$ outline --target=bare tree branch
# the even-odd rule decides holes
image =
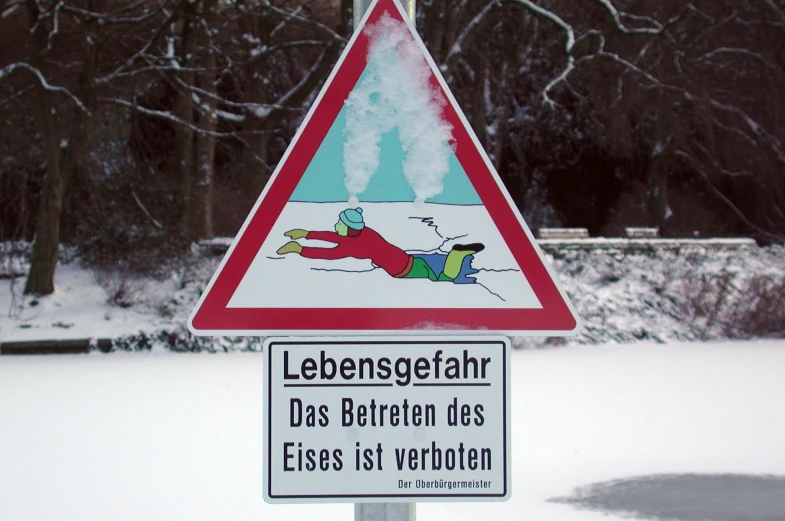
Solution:
[[[781,8],[775,4],[773,0],[762,0],[764,4],[765,4],[772,9],[771,10],[775,12],[781,19],[785,21],[785,12],[783,12],[782,8]]]
[[[299,6],[295,9],[281,21],[270,31],[269,38],[271,38],[282,29],[293,19],[299,16],[303,9],[302,6]]]
[[[781,241],[785,240],[785,236],[780,234],[772,233],[751,222],[741,210],[712,183],[709,176],[693,156],[682,150],[677,150],[673,153],[678,157],[685,159],[692,167],[705,181],[712,193],[719,199],[746,225],[760,234],[764,236],[777,241]]]
[[[698,62],[709,61],[713,58],[720,55],[735,55],[753,58],[759,61],[771,69],[782,73],[782,68],[772,63],[759,53],[748,50],[750,49],[737,48],[721,47],[708,52],[707,52],[702,55],[687,60],[691,62]]]
[[[140,113],[157,118],[166,120],[185,127],[196,133],[218,137],[235,137],[238,135],[234,132],[229,133],[217,132],[209,132],[191,123],[178,118],[168,111],[163,111],[151,109],[142,106],[122,99],[114,98],[108,98],[103,101],[112,103],[129,108]]]
[[[345,43],[346,39],[329,27],[315,20],[308,18],[306,18],[299,14],[290,17],[318,28],[324,31],[335,41]],[[287,18],[291,13],[291,12],[274,6],[268,2],[265,2],[266,7],[272,11]]]
[[[146,56],[148,52],[155,44],[158,40],[169,28],[172,23],[180,16],[182,3],[181,1],[158,27],[152,36],[145,44],[142,48],[111,73],[101,78],[97,79],[96,84],[102,84],[107,83],[117,78],[119,74],[134,64],[138,60]]]
[[[555,102],[550,98],[549,94],[552,89],[561,82],[566,80],[569,75],[575,68],[575,59],[572,55],[572,51],[576,42],[574,29],[556,14],[539,6],[528,0],[511,0],[521,4],[538,15],[550,21],[560,27],[566,33],[566,39],[564,49],[567,56],[567,64],[559,75],[550,81],[544,88],[541,93],[541,97],[546,105],[552,108],[555,106]]]
[[[150,212],[147,209],[138,196],[134,190],[131,193],[135,201],[139,207],[143,212],[156,227],[160,229],[165,229],[161,222],[154,218]]]
[[[656,20],[650,17],[634,15],[627,13],[620,13],[614,6],[610,0],[597,0],[610,14],[618,30],[626,34],[660,34],[663,29],[662,24]],[[643,21],[652,25],[652,27],[644,28],[629,28],[623,23],[622,18],[628,18],[635,21]]]
[[[462,46],[468,36],[482,21],[491,10],[499,5],[498,0],[491,0],[484,6],[482,10],[473,17],[453,43],[441,66],[442,70],[445,70],[451,58],[461,51]]]
[[[94,11],[90,11],[71,5],[64,5],[62,9],[65,12],[81,16],[87,19],[93,19],[98,21],[103,24],[132,24],[141,23],[151,19],[160,14],[165,10],[166,6],[172,2],[172,0],[160,0],[160,4],[155,9],[147,10],[141,15],[134,17],[125,17],[110,13],[103,13]],[[144,0],[120,10],[122,11],[134,9],[150,3]]]
[[[309,84],[313,82],[319,73],[324,64],[325,59],[327,55],[327,49],[324,49],[300,81],[282,96],[278,99],[278,105],[287,106],[291,106],[292,100],[303,92]]]
[[[777,137],[769,132],[761,125],[745,112],[738,108],[731,105],[721,103],[711,98],[708,103],[713,107],[719,110],[732,113],[740,117],[741,119],[752,132],[762,140],[768,144],[781,163],[785,164],[785,152],[783,149],[782,144]],[[697,100],[697,97],[689,95],[690,99]]]
[[[56,4],[53,11],[53,27],[51,31],[48,36],[48,47],[50,50],[55,36],[59,33],[59,14],[62,9],[64,5],[64,0],[59,0]]]
[[[63,94],[67,96],[82,110],[89,115],[91,113],[78,97],[74,95],[71,91],[64,87],[50,85],[40,70],[25,62],[18,62],[0,69],[0,80],[17,69],[24,69],[29,71],[37,77],[42,87],[46,90]]]

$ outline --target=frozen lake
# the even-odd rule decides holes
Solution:
[[[419,503],[417,519],[578,521],[631,519],[630,510],[650,518],[666,497],[705,506],[709,514],[730,493],[765,494],[772,481],[754,479],[785,476],[785,342],[777,341],[690,344],[593,346],[512,352],[512,500],[502,503]],[[266,505],[262,499],[262,354],[254,353],[225,354],[120,353],[105,355],[0,358],[0,502],[3,520],[146,520],[352,520],[353,505]],[[590,485],[643,476],[703,475],[674,496],[662,487],[627,486],[628,493]],[[754,510],[765,502],[748,502],[748,519],[782,520]],[[736,476],[731,488],[711,487],[712,475]],[[583,502],[554,500],[573,497],[579,488],[585,499],[593,490],[595,499]],[[682,519],[700,519],[681,512]]]

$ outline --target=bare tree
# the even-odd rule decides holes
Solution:
[[[0,30],[6,37],[0,55],[0,117],[9,123],[0,128],[0,238],[34,238],[28,293],[51,293],[59,243],[75,229],[70,212],[95,212],[98,218],[82,221],[79,229],[99,240],[110,215],[121,239],[151,233],[182,246],[216,232],[234,233],[260,191],[348,36],[351,2],[271,0],[3,0]],[[426,44],[516,201],[535,223],[555,219],[599,228],[626,190],[645,211],[645,220],[668,234],[693,217],[683,199],[710,206],[724,230],[745,231],[764,240],[781,240],[785,232],[785,98],[785,4],[784,0],[693,1],[659,0],[423,0],[416,20]],[[69,186],[82,190],[86,182],[95,197],[69,197]]]
[[[54,292],[54,278],[60,241],[60,223],[69,182],[84,161],[96,102],[96,78],[100,57],[101,34],[116,23],[129,23],[145,18],[148,11],[157,9],[147,3],[98,2],[94,0],[66,1],[19,0],[6,2],[4,17],[9,23],[24,23],[28,29],[25,51],[0,69],[0,78],[27,73],[28,84],[21,88],[19,94],[25,97],[24,107],[32,109],[39,129],[40,147],[45,166],[38,202],[38,213],[31,259],[31,266],[24,293],[45,295]]]
[[[108,106],[167,123],[174,133],[170,162],[156,167],[158,177],[176,178],[177,233],[191,241],[213,235],[213,197],[216,178],[216,150],[219,145],[238,148],[247,189],[260,190],[270,175],[268,161],[270,138],[286,120],[301,117],[306,102],[326,75],[345,40],[343,33],[347,18],[328,3],[305,6],[284,2],[194,0],[5,0],[2,23],[9,27],[24,22],[28,30],[17,32],[24,43],[10,52],[0,53],[0,84],[4,88],[0,108],[16,105],[34,115],[40,153],[45,170],[36,204],[38,214],[27,293],[51,294],[61,234],[60,224],[70,179],[77,172],[82,172],[95,134]],[[161,105],[147,106],[142,100],[152,85],[162,85],[173,95]],[[160,229],[171,225],[153,217],[136,188],[128,198]],[[27,189],[29,178],[19,176],[18,189]],[[20,215],[30,213],[27,204],[19,210]]]
[[[553,0],[503,0],[474,2],[458,1],[450,16],[460,16],[459,31],[453,29],[449,17],[434,3],[427,6],[424,23],[426,38],[460,95],[463,88],[479,91],[490,74],[501,96],[467,96],[463,104],[485,103],[486,108],[469,111],[479,136],[485,137],[489,114],[508,114],[505,125],[540,127],[526,132],[530,159],[543,142],[549,146],[551,163],[578,161],[583,149],[593,148],[618,157],[645,157],[650,222],[667,232],[671,215],[668,183],[675,172],[687,171],[703,181],[706,190],[749,230],[762,237],[776,238],[785,223],[785,182],[779,174],[784,167],[782,114],[785,100],[780,86],[783,79],[783,3],[772,0],[722,3],[708,1],[600,0],[578,3]],[[757,187],[756,203],[737,195],[739,183]],[[573,142],[567,157],[559,161],[561,141]],[[519,29],[503,26],[505,18],[520,21]],[[495,104],[511,106],[507,112],[496,109]]]
[[[218,172],[215,165],[217,149],[226,149],[232,157],[232,164],[227,167],[240,182],[244,199],[261,191],[272,171],[269,162],[270,140],[287,118],[299,118],[304,112],[305,104],[329,71],[345,40],[339,32],[341,23],[337,11],[328,5],[313,4],[309,7],[283,2],[279,4],[241,0],[236,2],[188,1],[178,3],[179,15],[169,17],[177,22],[173,31],[169,31],[165,46],[148,45],[137,60],[148,65],[133,72],[131,65],[118,74],[157,74],[152,83],[164,84],[173,95],[169,110],[156,108],[142,101],[131,103],[121,98],[114,102],[129,107],[143,116],[165,120],[173,125],[175,151],[169,166],[180,181],[180,214],[179,227],[183,236],[190,240],[211,236],[213,232],[212,202]],[[140,83],[141,91],[133,98],[139,100],[149,88],[149,83]]]

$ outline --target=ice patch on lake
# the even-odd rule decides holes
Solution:
[[[751,519],[758,521],[782,521],[785,517],[785,477],[765,475],[721,474],[667,474],[631,478],[596,484],[578,490],[574,496],[553,500],[583,508],[615,513],[637,518],[688,521],[747,521]]]

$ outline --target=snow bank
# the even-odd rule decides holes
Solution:
[[[515,347],[541,347],[557,345],[715,340],[728,338],[727,314],[715,312],[714,303],[727,310],[754,297],[744,293],[747,282],[756,277],[770,277],[775,280],[785,281],[785,247],[769,247],[732,251],[695,250],[681,253],[666,250],[626,254],[622,251],[566,251],[546,256],[585,324],[585,330],[574,338],[514,338]],[[56,275],[56,294],[42,299],[21,296],[25,278],[0,281],[0,341],[103,337],[113,337],[118,349],[204,350],[213,351],[258,350],[262,338],[194,338],[185,328],[186,319],[217,265],[219,258],[195,255],[179,263],[166,280],[137,279],[133,282],[139,289],[128,309],[107,304],[109,291],[98,284],[95,277],[74,260],[61,264]],[[716,293],[724,281],[726,295]]]
[[[755,296],[745,293],[749,282],[756,277],[766,277],[785,283],[785,247],[776,246],[735,251],[716,251],[709,248],[678,252],[666,249],[626,254],[622,251],[566,251],[557,256],[546,255],[584,322],[585,329],[579,336],[568,339],[514,339],[518,347],[530,346],[617,343],[648,341],[663,343],[678,341],[719,340],[728,337],[726,320],[737,305]]]

